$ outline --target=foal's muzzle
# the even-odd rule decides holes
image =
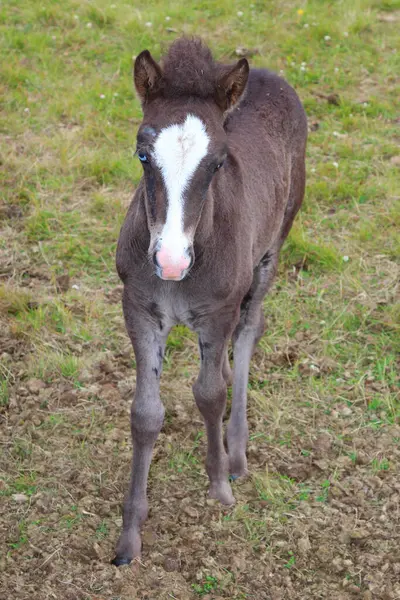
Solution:
[[[156,251],[153,256],[153,261],[156,268],[156,272],[157,276],[164,280],[175,281],[181,281],[186,277],[194,262],[194,253],[192,248],[185,250],[183,254],[178,256],[173,255],[165,246],[161,245]]]

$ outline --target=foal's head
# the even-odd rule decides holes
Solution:
[[[185,278],[195,260],[193,245],[196,230],[212,179],[223,164],[227,154],[226,135],[224,129],[224,116],[239,100],[246,86],[249,70],[247,59],[242,59],[233,67],[219,65],[213,61],[210,51],[197,40],[190,40],[182,38],[174,43],[160,67],[146,49],[136,59],[134,67],[134,81],[143,109],[144,117],[137,136],[137,155],[143,166],[144,173],[147,220],[150,233],[149,252],[153,259],[157,276],[163,279],[179,281]]]

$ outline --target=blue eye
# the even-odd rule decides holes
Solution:
[[[144,163],[148,162],[147,155],[143,153],[139,152],[138,155],[139,160],[143,163]]]

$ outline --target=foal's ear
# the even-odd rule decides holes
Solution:
[[[134,64],[134,81],[137,92],[141,102],[143,104],[154,94],[161,88],[162,76],[162,72],[160,67],[156,61],[152,57],[148,50],[143,50],[137,57]]]
[[[246,58],[241,58],[233,68],[228,68],[228,70],[224,70],[217,80],[217,103],[223,111],[228,110],[237,104],[245,89],[247,82],[250,68]]]

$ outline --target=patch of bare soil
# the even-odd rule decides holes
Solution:
[[[15,381],[8,406],[2,408],[2,511],[0,519],[2,598],[83,600],[130,599],[245,598],[272,600],[315,598],[395,600],[400,597],[400,481],[398,476],[400,428],[394,424],[378,430],[370,428],[354,429],[352,415],[344,406],[335,416],[299,406],[290,446],[271,442],[249,443],[249,461],[252,474],[262,474],[267,464],[269,472],[286,476],[299,487],[296,499],[282,496],[279,505],[261,497],[251,479],[234,485],[238,508],[227,509],[206,498],[207,483],[203,467],[204,439],[194,453],[197,460],[190,466],[170,470],[175,448],[186,450],[192,447],[202,423],[191,399],[189,384],[179,391],[180,380],[167,378],[163,388],[168,416],[155,453],[150,484],[151,513],[144,532],[142,561],[121,570],[109,565],[121,523],[121,503],[128,478],[130,454],[129,425],[129,404],[135,381],[129,351],[100,362],[79,389],[62,379],[49,384],[33,379]],[[10,336],[1,338],[1,349],[21,360],[21,345]],[[250,408],[250,426],[253,434],[268,431],[269,423]],[[269,360],[290,364],[296,350],[271,356]],[[309,429],[306,453],[304,440],[296,432],[300,422]],[[339,439],[334,433],[336,420],[342,433]],[[381,455],[388,463],[378,463]]]

